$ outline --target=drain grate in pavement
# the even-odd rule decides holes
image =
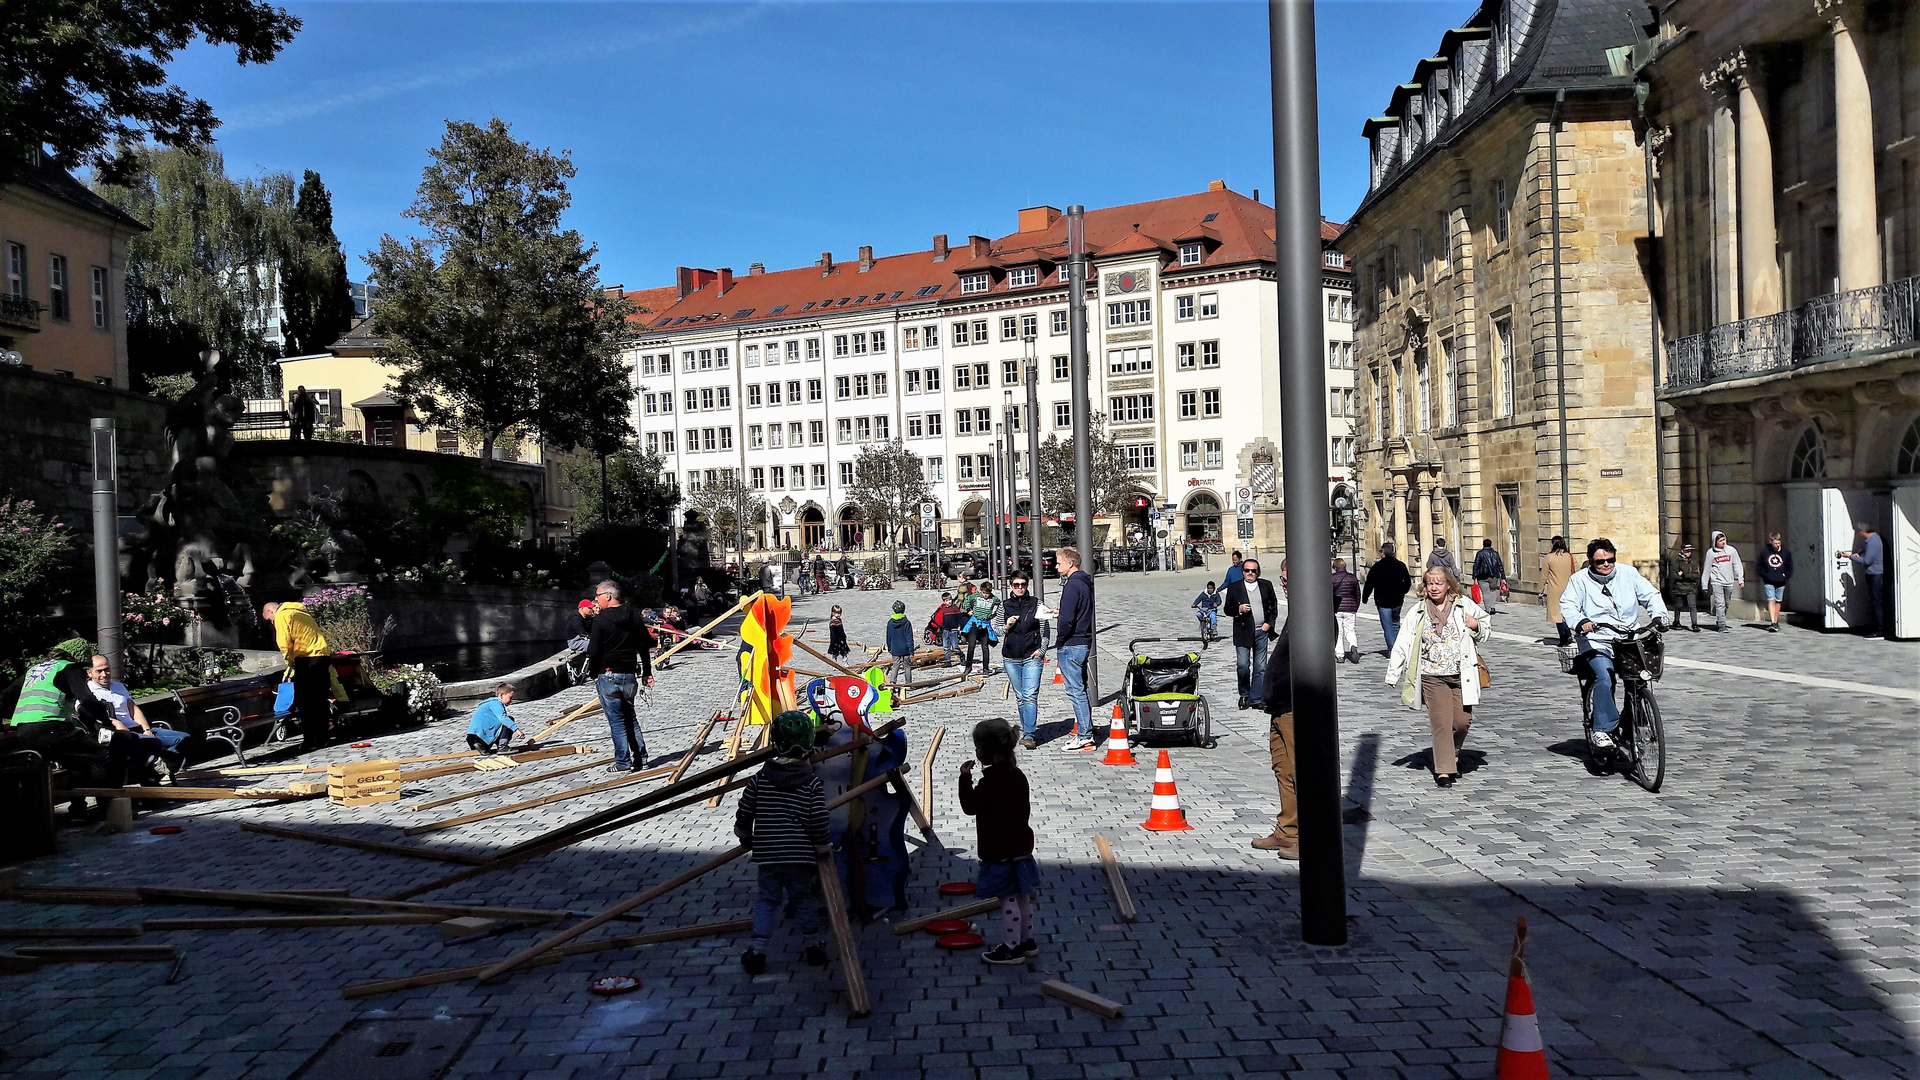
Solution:
[[[481,1018],[444,1016],[430,1019],[357,1019],[349,1022],[315,1057],[293,1075],[300,1080],[440,1080],[468,1047],[481,1025]]]

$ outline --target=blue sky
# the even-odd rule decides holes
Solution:
[[[866,243],[882,254],[926,248],[932,234],[1010,233],[1020,206],[1112,205],[1196,191],[1215,178],[1272,202],[1266,8],[1261,3],[790,3],[772,4],[292,3],[306,26],[274,64],[239,68],[230,51],[196,45],[175,62],[175,80],[214,105],[229,172],[319,170],[333,194],[337,228],[353,268],[385,232],[405,236],[414,224],[401,216],[448,118],[504,117],[524,141],[570,151],[578,170],[568,224],[599,245],[603,282],[635,288],[671,284],[674,266],[804,266],[827,249],[844,258]],[[1388,3],[1322,0],[1318,8],[1324,209],[1336,219],[1351,211],[1366,189],[1361,123],[1475,5],[1469,0]]]

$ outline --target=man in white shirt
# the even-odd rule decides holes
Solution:
[[[126,748],[115,747],[129,763],[138,763],[141,770],[146,771],[156,762],[164,765],[169,779],[183,762],[183,756],[176,748],[189,737],[188,733],[164,728],[156,729],[147,721],[137,703],[133,702],[125,685],[114,679],[107,658],[96,654],[92,658],[88,674],[88,685],[94,696],[106,706],[115,740]]]

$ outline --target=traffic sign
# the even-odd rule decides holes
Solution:
[[[1235,498],[1238,503],[1245,504],[1251,501],[1253,494],[1253,489],[1249,486],[1242,485],[1235,489]]]
[[[1253,505],[1250,499],[1242,499],[1237,506],[1237,516],[1244,519],[1250,519],[1253,514]]]

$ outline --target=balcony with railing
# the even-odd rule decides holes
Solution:
[[[1868,288],[1820,296],[1793,310],[1716,326],[1708,332],[1668,342],[1668,370],[1664,389],[1668,392],[1698,388],[1719,381],[1779,373],[1840,359],[1920,344],[1920,277],[1916,277]]]
[[[28,298],[7,293],[0,293],[0,330],[9,330],[17,332],[34,333],[39,331],[42,306]]]

